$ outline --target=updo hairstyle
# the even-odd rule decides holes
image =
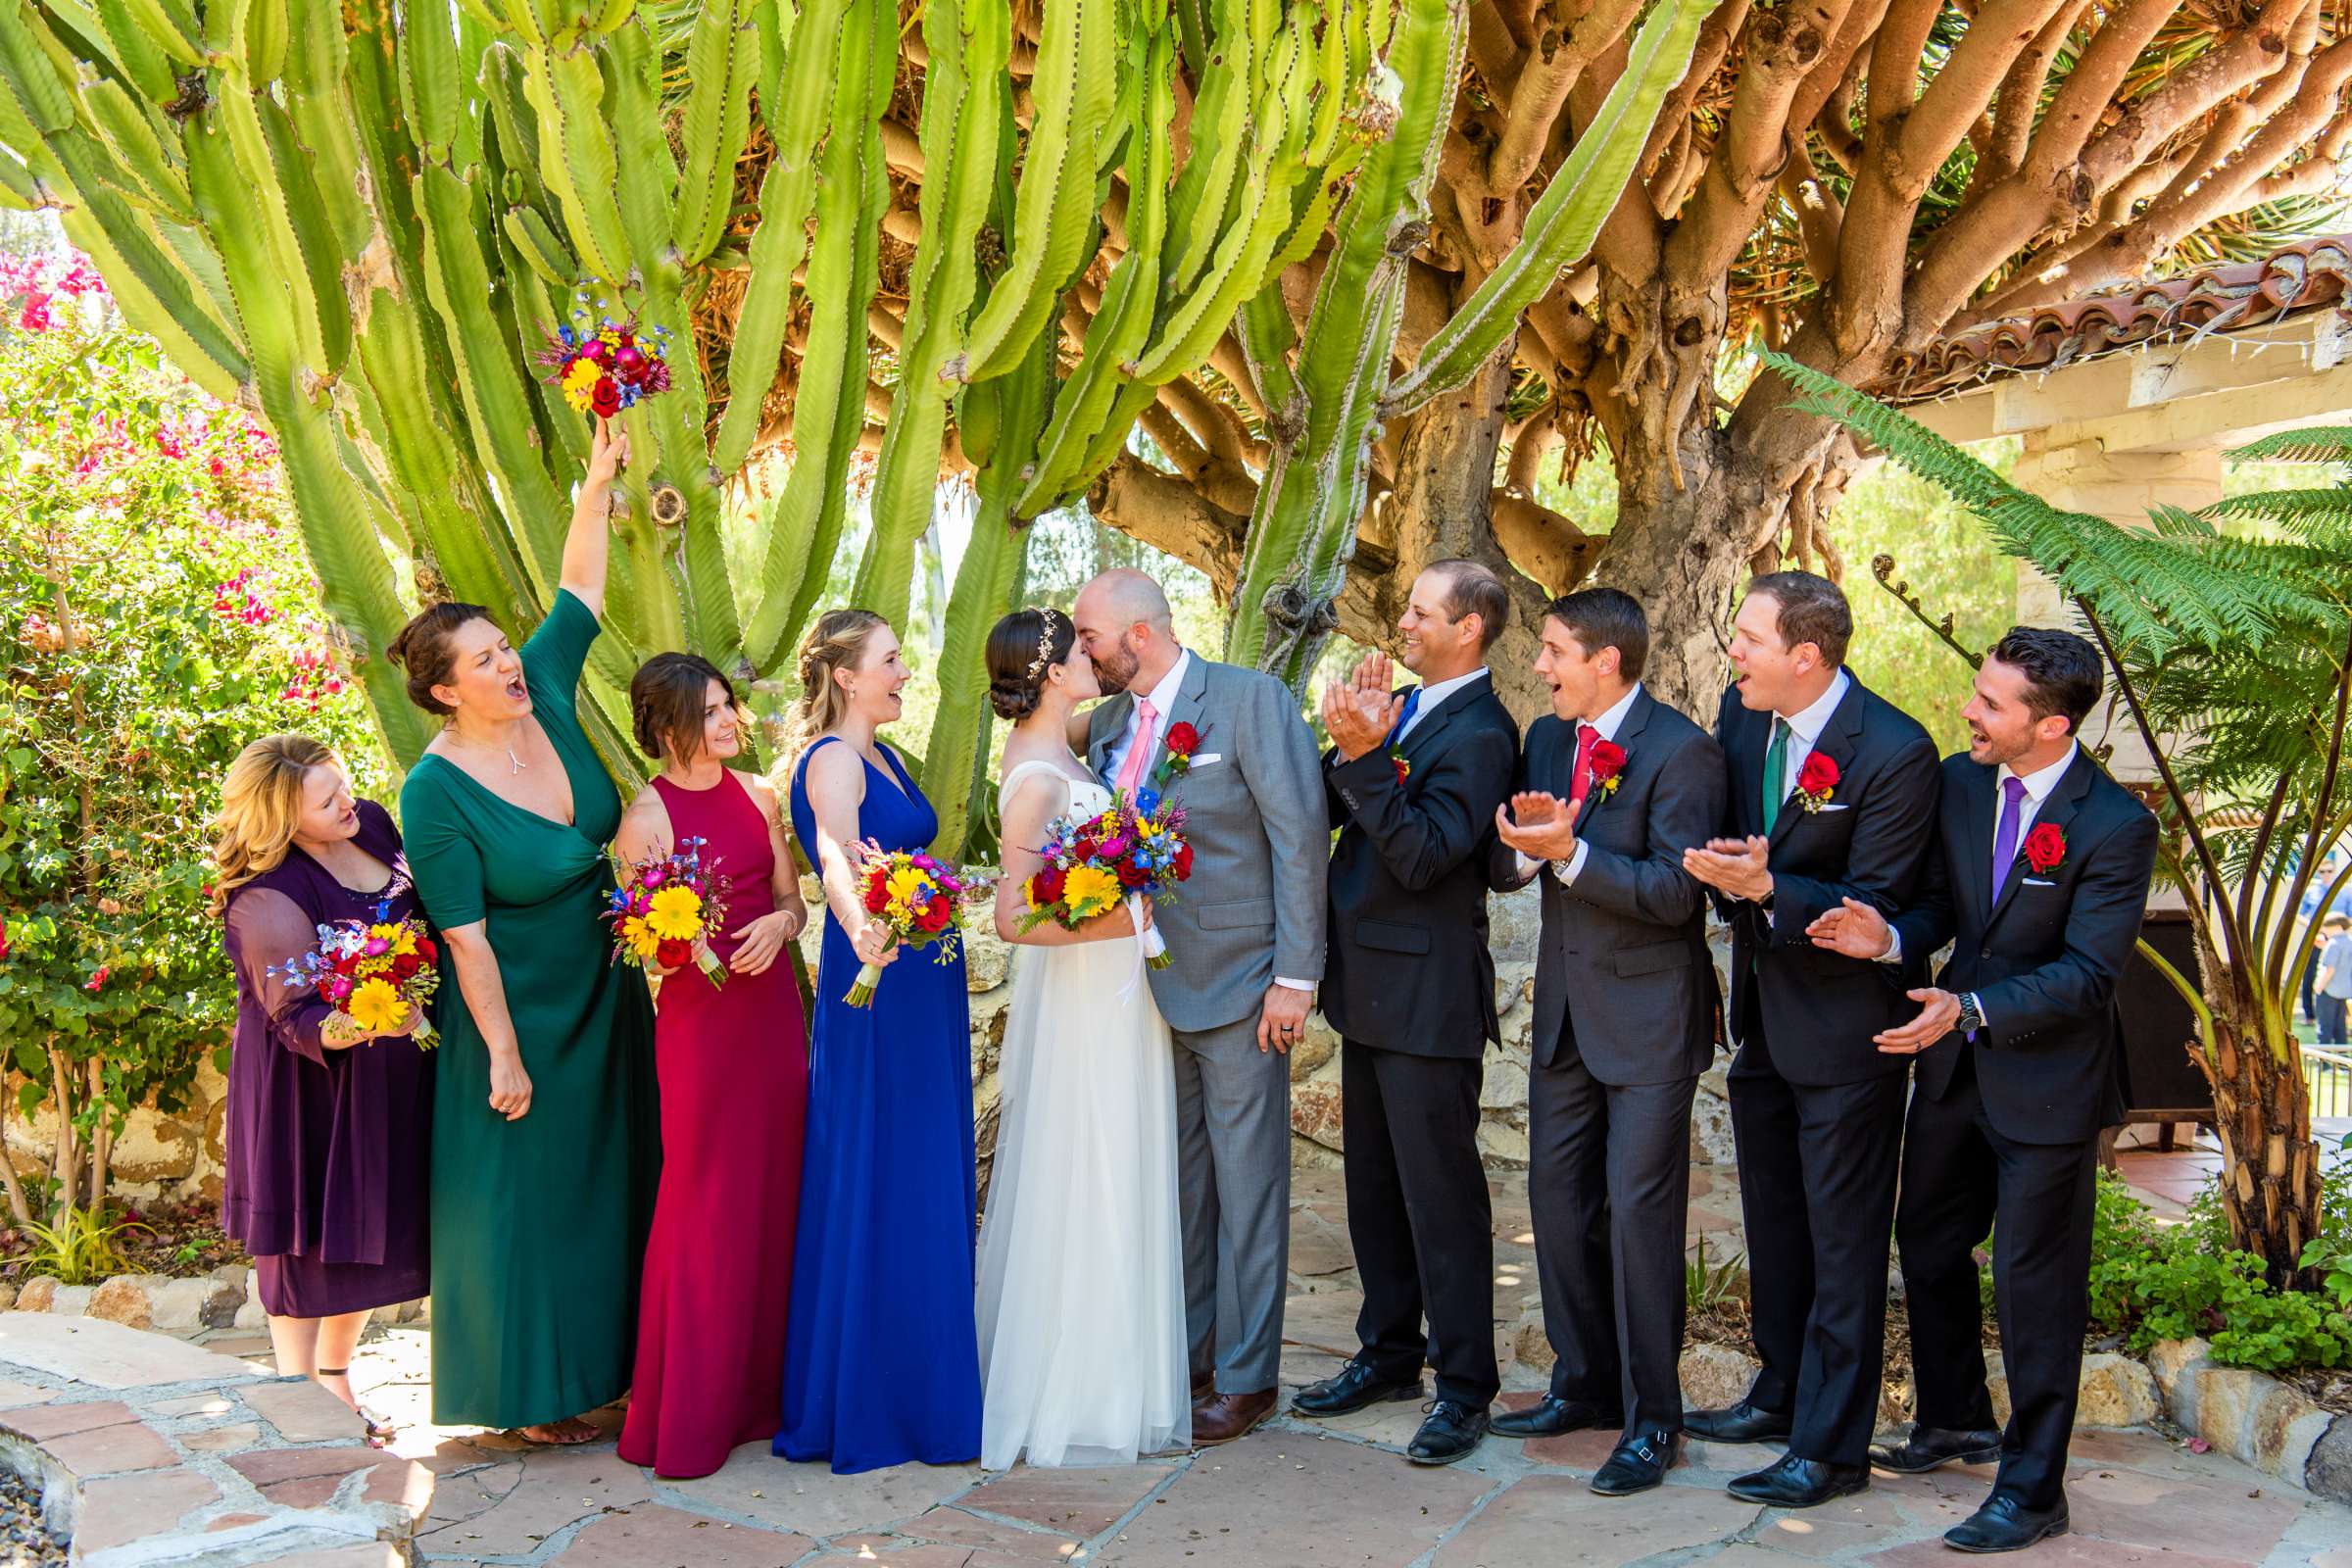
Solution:
[[[451,644],[456,632],[476,619],[492,620],[489,610],[478,604],[445,601],[428,606],[408,621],[387,647],[387,656],[406,672],[407,695],[414,705],[426,712],[446,716],[456,711],[433,695],[433,687],[450,683],[456,658]]]
[[[693,761],[703,749],[706,731],[705,711],[710,682],[718,683],[728,705],[744,716],[742,704],[731,681],[710,661],[692,653],[666,652],[647,660],[632,678],[629,693],[634,739],[648,759],[674,760],[682,765]]]
[[[854,670],[862,660],[868,639],[875,630],[887,626],[886,619],[873,612],[858,609],[838,609],[819,616],[803,641],[796,669],[804,691],[790,713],[788,752],[797,753],[813,739],[836,726],[848,712],[849,697],[834,677],[835,670]]]
[[[1054,609],[1022,609],[1000,618],[990,633],[986,647],[986,664],[991,679],[989,702],[998,716],[1009,722],[1020,722],[1037,710],[1052,668],[1068,661],[1075,642],[1075,626],[1070,618]]]

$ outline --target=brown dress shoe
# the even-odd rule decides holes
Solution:
[[[1213,1394],[1213,1382],[1214,1374],[1212,1370],[1191,1374],[1190,1390],[1192,1401],[1197,1404]]]
[[[1192,1440],[1196,1447],[1215,1446],[1233,1442],[1249,1434],[1275,1412],[1278,1391],[1270,1389],[1256,1393],[1245,1394],[1211,1393],[1194,1404],[1192,1412]]]

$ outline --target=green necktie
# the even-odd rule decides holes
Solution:
[[[1763,827],[1767,837],[1773,832],[1787,794],[1786,763],[1790,727],[1786,719],[1776,714],[1765,759],[1762,808]]]

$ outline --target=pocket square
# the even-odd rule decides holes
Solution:
[[[2022,884],[2026,886],[2038,887],[2053,887],[2057,885],[2053,880],[2038,878],[2029,876],[2022,879]]]
[[[1849,810],[1851,805],[1842,803],[1825,803],[1812,808],[1814,814],[1820,814]]]
[[[1216,763],[1223,760],[1222,754],[1214,753],[1195,754],[1190,760],[1190,768],[1196,768]]]

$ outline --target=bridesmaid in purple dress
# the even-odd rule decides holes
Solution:
[[[238,1007],[229,1070],[222,1205],[224,1229],[253,1255],[280,1375],[313,1377],[361,1413],[379,1438],[389,1429],[357,1403],[346,1375],[353,1349],[371,1309],[419,1298],[428,1292],[427,1186],[432,1059],[409,1037],[413,1016],[394,1031],[363,1032],[307,989],[288,991],[282,966],[317,946],[318,924],[357,918],[399,918],[418,912],[402,871],[400,836],[381,805],[355,797],[332,750],[306,735],[280,734],[254,741],[234,760],[224,781],[214,851],[226,955],[235,966]]]

